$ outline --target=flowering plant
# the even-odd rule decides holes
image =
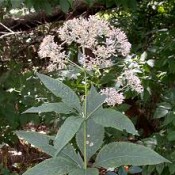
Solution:
[[[87,19],[80,18],[67,21],[58,31],[58,35],[62,42],[59,47],[52,36],[46,36],[40,46],[39,55],[41,58],[50,57],[50,63],[48,67],[48,71],[67,69],[70,65],[79,69],[84,76],[83,84],[84,88],[84,94],[80,94],[81,98],[69,87],[62,82],[45,75],[37,73],[37,75],[43,84],[56,96],[62,99],[62,102],[56,103],[46,103],[40,106],[28,109],[25,113],[37,113],[54,111],[57,113],[68,114],[66,119],[55,137],[49,136],[34,132],[16,131],[17,135],[23,138],[32,144],[41,149],[53,158],[46,160],[25,172],[24,175],[38,175],[42,174],[49,175],[63,175],[67,174],[74,175],[99,175],[98,168],[102,167],[106,169],[118,167],[124,165],[148,165],[157,164],[169,161],[164,158],[152,150],[144,146],[127,142],[115,142],[104,145],[103,143],[105,127],[110,127],[136,135],[138,134],[132,122],[122,113],[108,107],[120,104],[124,101],[124,97],[123,93],[126,88],[130,88],[140,94],[143,90],[140,80],[132,70],[125,70],[117,79],[118,87],[106,87],[98,92],[89,77],[96,72],[100,72],[100,70],[105,70],[115,65],[115,58],[128,55],[130,51],[131,46],[127,39],[126,35],[121,30],[110,25],[110,23],[95,16],[91,16]],[[65,51],[64,46],[68,46],[75,43],[78,51],[77,63],[70,60],[70,51]],[[78,148],[76,151],[71,141],[75,135],[76,143]]]

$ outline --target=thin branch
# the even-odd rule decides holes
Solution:
[[[0,40],[1,39],[8,36],[13,35],[15,35],[23,32],[9,32],[11,33],[6,33],[0,36]]]
[[[6,29],[12,33],[16,33],[2,23],[0,21],[0,25],[4,27]]]

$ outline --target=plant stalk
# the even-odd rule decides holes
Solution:
[[[84,168],[86,171],[87,167],[87,120],[86,122],[87,114],[87,77],[86,68],[84,68],[84,74],[85,86],[85,90],[84,88],[85,92],[85,96],[84,107],[84,117],[85,119],[83,127],[83,131],[84,133],[83,132],[84,138],[84,142],[83,140],[84,144]],[[85,48],[81,48],[83,49],[83,53],[85,56]]]

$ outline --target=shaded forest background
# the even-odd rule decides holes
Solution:
[[[44,89],[35,76],[34,72],[37,71],[48,73],[46,69],[49,59],[39,59],[37,52],[41,42],[46,35],[51,34],[56,36],[58,28],[67,20],[81,16],[85,17],[96,14],[108,20],[114,25],[122,29],[127,35],[132,46],[131,59],[127,64],[131,65],[135,64],[138,68],[139,75],[144,87],[144,94],[131,98],[132,94],[128,94],[125,104],[118,106],[120,110],[125,112],[133,121],[136,127],[139,131],[140,136],[136,138],[111,131],[110,130],[107,139],[111,141],[120,140],[130,140],[134,142],[140,142],[152,148],[173,162],[172,164],[164,164],[162,165],[143,167],[143,174],[166,175],[175,174],[175,69],[175,0],[115,0],[56,0],[0,0],[0,143],[1,147],[0,156],[0,174],[6,175],[19,174],[23,173],[27,168],[47,158],[48,156],[17,138],[13,131],[22,129],[48,133],[50,134],[55,133],[62,121],[58,119],[60,117],[53,113],[37,115],[33,114],[22,114],[23,111],[32,106],[37,106],[43,102],[54,101],[54,97]],[[81,84],[77,79],[70,82],[67,76],[64,81],[74,88],[81,90]],[[53,76],[59,76],[54,71]]]

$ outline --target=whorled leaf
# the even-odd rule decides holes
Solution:
[[[105,127],[111,127],[117,129],[121,131],[126,130],[126,132],[130,133],[134,135],[138,135],[138,133],[134,126],[134,125],[129,118],[120,112],[113,109],[103,109],[101,108],[95,112],[92,117],[93,120],[97,123]]]
[[[83,118],[71,116],[72,117],[68,117],[63,124],[59,130],[55,138],[54,145],[55,148],[57,149],[56,154],[57,155],[68,143],[74,136],[76,134],[84,120]]]
[[[70,159],[71,160],[77,164],[79,168],[83,168],[83,161],[80,155],[76,153],[74,148],[71,144],[67,144],[65,148],[62,150],[58,156],[58,157],[62,156],[60,157],[65,157],[66,159]]]
[[[45,86],[56,96],[62,98],[62,101],[67,104],[67,105],[76,109],[79,111],[81,110],[80,102],[79,98],[73,90],[69,87],[60,81],[52,78],[48,76],[41,74],[37,73],[37,75]]]
[[[56,151],[56,150],[53,146],[49,144],[52,139],[50,136],[43,134],[35,132],[23,131],[18,131],[14,132],[16,133],[18,137],[22,138],[26,141],[38,148],[41,149],[41,150],[49,155],[54,156],[54,155]]]
[[[72,112],[72,108],[69,107],[65,104],[61,102],[59,103],[47,103],[43,104],[40,106],[36,107],[32,107],[23,112],[24,113],[38,113],[53,112],[66,114],[70,114],[68,113]]]
[[[64,175],[69,173],[73,171],[73,170],[78,168],[76,164],[68,159],[61,157],[56,157],[54,158],[48,159],[42,162],[26,171],[23,175]]]
[[[104,127],[95,123],[93,120],[89,119],[87,122],[87,126],[86,129],[87,135],[86,142],[87,146],[86,151],[87,149],[87,161],[94,155],[101,146],[103,144],[104,134]],[[76,141],[80,150],[82,153],[83,154],[84,149],[83,138],[84,140],[83,129],[83,125],[82,125],[80,130],[77,132],[76,137]]]
[[[125,142],[117,142],[115,143],[111,143],[107,145],[106,145],[102,148],[97,156],[95,163],[95,166],[100,167],[108,168],[113,167],[118,167],[124,165],[132,165],[136,166],[147,165],[153,165],[162,163],[166,162],[170,162],[168,160],[161,156],[157,153],[151,149],[147,147],[141,145]]]
[[[87,117],[89,117],[103,104],[106,98],[106,96],[104,95],[99,94],[96,90],[94,86],[91,86],[91,88],[87,97],[86,102],[86,106],[87,110],[86,108]],[[83,109],[85,106],[85,102],[83,105]]]

